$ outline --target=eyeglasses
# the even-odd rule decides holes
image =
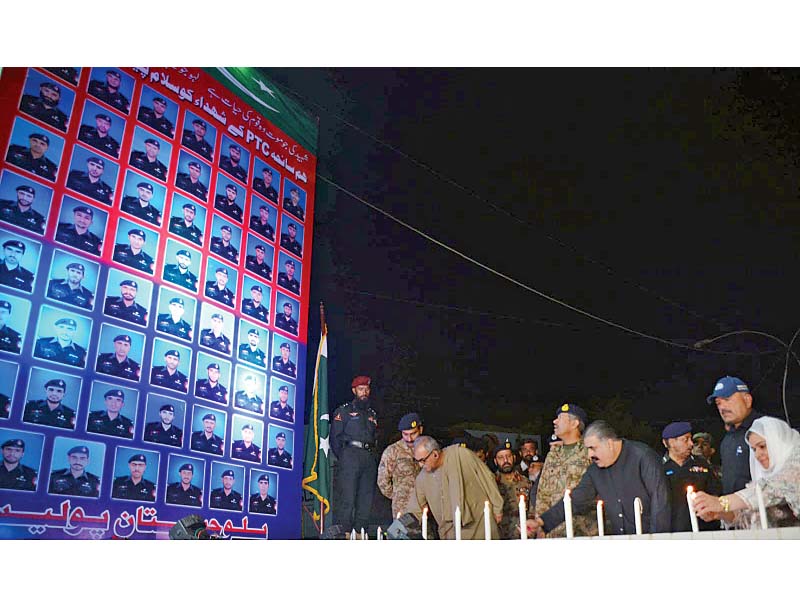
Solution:
[[[431,451],[427,456],[421,459],[415,459],[416,463],[420,465],[424,465],[427,460],[431,455],[434,451]]]

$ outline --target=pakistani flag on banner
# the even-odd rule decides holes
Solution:
[[[329,437],[330,423],[328,411],[327,372],[327,326],[323,322],[316,364],[311,413],[306,433],[306,444],[304,458],[304,476],[302,482],[303,489],[314,495],[324,506],[324,514],[330,512],[331,484],[331,480],[329,456],[330,452]],[[318,522],[321,517],[316,506],[313,513],[314,522]]]

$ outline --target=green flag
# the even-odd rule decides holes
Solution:
[[[329,514],[330,508],[331,488],[330,484],[331,478],[329,456],[330,451],[329,440],[330,421],[328,411],[327,368],[327,326],[323,323],[316,362],[311,414],[306,434],[306,443],[304,459],[304,476],[302,482],[303,489],[314,495],[324,505],[324,514]],[[313,518],[316,524],[320,519],[318,507],[314,507]]]

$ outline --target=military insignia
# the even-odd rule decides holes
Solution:
[[[569,405],[565,403],[566,404],[563,404],[561,408],[562,412],[565,412],[569,410]]]
[[[417,426],[417,422],[416,421],[412,421],[411,424],[411,428],[415,428]]]

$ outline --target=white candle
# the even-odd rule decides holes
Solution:
[[[422,519],[422,536],[424,540],[427,540],[428,512],[428,508],[427,506],[423,508]]]
[[[455,537],[456,540],[461,540],[461,514],[460,507],[456,505],[454,517]]]
[[[377,529],[377,538],[376,538],[378,541],[382,541],[382,530],[380,526]]]
[[[597,500],[597,506],[596,511],[597,515],[598,531],[598,536],[604,536],[604,523],[603,504],[603,500]]]
[[[643,508],[641,499],[637,496],[634,500],[634,506],[635,526],[637,535],[642,535],[642,516]]]
[[[520,531],[520,540],[526,540],[527,538],[526,512],[525,507],[525,496],[520,494],[519,507]]]
[[[353,528],[350,535],[350,540],[352,541],[356,540],[356,532],[354,528]]]
[[[400,520],[399,519],[401,518],[402,514],[401,512],[398,512],[396,516],[396,519]]]
[[[366,536],[365,531],[363,527],[361,529],[361,539],[364,540],[368,539],[367,534]]]
[[[764,530],[768,529],[768,523],[765,504],[761,487],[760,483],[756,483],[756,493],[758,505],[759,514],[761,526]]]
[[[491,540],[491,536],[490,511],[490,504],[488,500],[486,500],[484,508],[484,540]]]
[[[690,516],[692,531],[695,533],[699,532],[699,526],[695,509],[694,502],[696,494],[695,493],[692,486],[688,486],[686,495],[688,508]]]
[[[566,529],[566,538],[574,538],[573,523],[572,507],[571,498],[571,494],[569,488],[565,490],[563,502],[564,504],[564,509]]]

